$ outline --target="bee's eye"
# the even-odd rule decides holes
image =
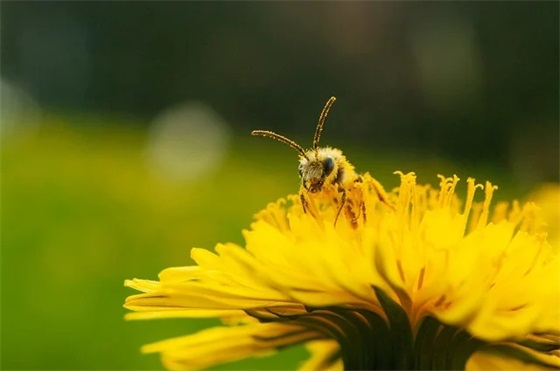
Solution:
[[[328,157],[324,159],[323,164],[323,168],[324,174],[325,176],[330,174],[334,168],[335,162],[334,164],[334,160],[330,157]]]

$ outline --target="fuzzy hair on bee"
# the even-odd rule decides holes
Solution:
[[[335,225],[346,203],[347,195],[347,190],[351,188],[355,183],[362,182],[362,177],[356,173],[354,166],[350,163],[339,149],[330,147],[319,147],[319,142],[326,118],[336,98],[333,96],[326,103],[320,115],[314,136],[312,148],[308,150],[304,150],[301,146],[292,140],[274,132],[265,130],[255,130],[251,132],[251,135],[269,137],[288,145],[294,149],[299,153],[299,165],[298,170],[301,181],[300,196],[304,212],[307,212],[307,202],[304,195],[305,192],[314,193],[320,192],[326,184],[336,186],[341,194],[340,205],[336,215],[334,223]],[[384,195],[384,191],[376,189],[378,196],[382,202],[388,203]],[[365,203],[361,203],[360,208],[365,222],[366,216]],[[356,219],[351,222],[356,224]]]

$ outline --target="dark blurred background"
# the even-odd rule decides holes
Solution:
[[[192,246],[212,247],[218,241],[243,242],[239,231],[249,225],[252,214],[268,202],[298,189],[296,152],[276,142],[248,136],[251,129],[275,130],[309,147],[319,112],[330,95],[337,97],[321,142],[343,149],[360,171],[369,171],[390,188],[397,183],[392,170],[416,171],[423,182],[436,183],[436,172],[498,182],[502,197],[517,197],[545,182],[559,181],[559,2],[1,2],[2,173],[2,369],[158,369],[158,359],[137,354],[139,345],[171,335],[180,335],[207,324],[184,321],[123,322],[122,300],[131,292],[122,288],[122,279],[136,277],[154,278],[165,266],[189,264],[188,249]],[[301,349],[273,361],[259,360],[227,368],[294,368],[305,352]]]
[[[558,178],[558,2],[470,3],[311,2],[211,2],[85,2],[12,2],[2,4],[2,78],[22,88],[42,105],[58,109],[120,113],[150,118],[173,104],[192,99],[207,101],[243,134],[252,128],[274,129],[309,139],[319,111],[327,97],[334,94],[340,99],[335,108],[337,124],[329,125],[328,134],[369,147],[387,147],[415,153],[440,154],[459,161],[492,162],[543,181]],[[520,159],[512,153],[521,150],[527,158]],[[517,169],[517,161],[531,164]]]

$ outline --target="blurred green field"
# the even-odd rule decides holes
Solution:
[[[246,133],[236,133],[226,160],[213,174],[188,184],[175,183],[159,178],[147,165],[144,152],[146,133],[133,125],[108,120],[50,117],[35,135],[17,139],[3,138],[2,152],[1,263],[2,369],[92,369],[115,370],[161,368],[158,357],[139,354],[141,344],[192,332],[219,322],[210,320],[164,320],[124,322],[122,303],[133,291],[122,287],[125,278],[156,278],[159,271],[169,266],[190,265],[189,251],[191,247],[213,248],[216,243],[228,241],[242,243],[241,230],[249,226],[253,214],[271,201],[298,190],[297,155],[287,147],[262,138],[252,138]],[[464,169],[439,159],[360,148],[333,142],[326,133],[324,141],[342,148],[360,172],[368,170],[389,189],[397,185],[398,178],[391,173],[395,170],[416,171],[420,182],[437,183],[436,174],[475,176],[480,181],[489,178],[501,186],[498,198],[506,198],[519,191],[504,174],[489,168]],[[220,369],[294,369],[306,353],[302,348],[294,348],[272,358],[243,361]]]

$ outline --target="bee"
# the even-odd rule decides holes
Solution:
[[[255,130],[251,132],[251,135],[269,137],[288,145],[297,151],[300,154],[298,170],[301,180],[300,197],[304,212],[307,212],[308,205],[304,195],[305,192],[314,193],[320,192],[325,184],[329,184],[337,186],[341,196],[340,205],[337,212],[334,223],[335,225],[347,201],[347,191],[357,183],[363,182],[362,177],[354,171],[354,166],[349,162],[339,149],[330,147],[319,147],[319,142],[327,116],[336,99],[333,95],[326,103],[320,114],[311,149],[306,150],[294,141],[274,132],[265,130]],[[380,200],[386,204],[389,205],[380,184],[376,183],[373,185]],[[360,207],[364,221],[366,220],[366,215],[365,204],[362,200]],[[354,215],[352,222],[355,226],[357,218]]]

